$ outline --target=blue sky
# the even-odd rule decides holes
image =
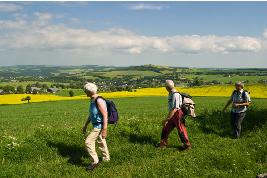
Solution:
[[[89,64],[126,66],[129,65],[154,64],[163,65],[199,67],[267,67],[267,2],[0,2],[0,65],[44,64],[49,65],[80,65]]]

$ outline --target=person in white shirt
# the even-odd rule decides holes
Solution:
[[[231,115],[231,122],[233,130],[233,134],[234,138],[239,138],[241,133],[241,126],[242,122],[245,117],[247,108],[251,103],[251,100],[249,95],[247,91],[242,88],[244,88],[244,84],[241,82],[236,82],[235,86],[236,88],[236,90],[234,90],[230,98],[226,104],[223,110],[224,112],[230,104],[232,104]]]
[[[182,149],[184,150],[191,149],[191,145],[189,141],[185,125],[185,122],[183,118],[185,114],[181,108],[182,102],[182,97],[179,93],[175,88],[174,86],[174,82],[171,80],[166,80],[166,89],[169,93],[168,100],[168,107],[169,111],[167,117],[163,122],[163,127],[161,136],[161,140],[158,146],[160,148],[165,148],[168,144],[168,137],[170,133],[175,127],[177,128],[180,139],[182,141],[183,145]]]

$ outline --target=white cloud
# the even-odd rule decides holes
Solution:
[[[246,36],[222,36],[210,35],[202,36],[198,35],[182,36],[178,35],[174,36],[169,36],[163,37],[139,35],[131,31],[119,28],[115,28],[99,31],[93,31],[83,28],[71,28],[64,25],[59,25],[51,24],[50,21],[53,15],[46,13],[35,13],[36,19],[30,22],[26,22],[25,20],[14,20],[0,21],[0,29],[14,29],[0,34],[0,49],[23,49],[27,48],[31,49],[54,50],[68,50],[91,51],[98,51],[116,53],[138,54],[145,53],[189,53],[193,54],[200,53],[224,53],[247,52],[255,52],[267,49],[263,46],[267,43],[262,39]]]
[[[266,39],[267,37],[267,29],[266,29],[263,35]]]
[[[80,19],[72,17],[71,19],[70,17],[70,22],[74,24],[76,24],[80,23]]]
[[[191,36],[177,36],[169,38],[171,46],[183,52],[194,53],[202,53],[206,52],[217,53],[241,52],[255,52],[261,49],[261,42],[259,39],[251,37],[241,36],[218,36],[212,35],[202,36],[195,35]]]
[[[0,3],[0,12],[13,12],[23,9],[23,7],[19,5],[13,3],[1,2]]]
[[[13,13],[12,16],[16,18],[14,19],[24,19],[28,18],[28,15],[24,13]]]
[[[55,4],[67,7],[73,7],[75,5],[79,5],[84,6],[89,4],[91,2],[83,1],[54,1],[51,3]]]
[[[48,20],[52,19],[53,15],[52,17],[52,14],[45,12],[35,12],[34,15],[39,19],[37,20],[46,21],[50,21]]]
[[[143,3],[139,3],[137,4],[133,4],[129,6],[129,9],[132,10],[138,10],[136,11],[140,10],[138,11],[143,10],[161,10],[165,8],[168,8],[168,6],[153,4]]]
[[[17,20],[0,20],[0,30],[3,29],[8,29],[13,30],[11,29],[16,30],[21,29],[27,27],[26,24],[27,26],[27,22],[24,20],[19,19]]]

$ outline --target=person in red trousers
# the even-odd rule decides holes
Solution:
[[[168,144],[168,137],[170,133],[175,127],[177,128],[180,139],[183,144],[182,149],[185,150],[191,149],[191,145],[189,141],[185,125],[184,116],[184,114],[181,108],[182,102],[182,97],[177,91],[174,86],[174,82],[171,80],[167,80],[166,83],[166,89],[169,93],[168,100],[168,104],[169,112],[167,117],[163,122],[163,127],[161,135],[161,140],[158,146],[158,147],[163,148],[165,148]]]

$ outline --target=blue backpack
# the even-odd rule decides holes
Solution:
[[[119,117],[117,109],[115,103],[113,101],[109,100],[106,99],[101,96],[98,96],[95,100],[97,109],[99,110],[97,103],[97,101],[100,97],[101,98],[106,102],[108,114],[108,122],[109,124],[113,124],[117,125],[117,124]]]

